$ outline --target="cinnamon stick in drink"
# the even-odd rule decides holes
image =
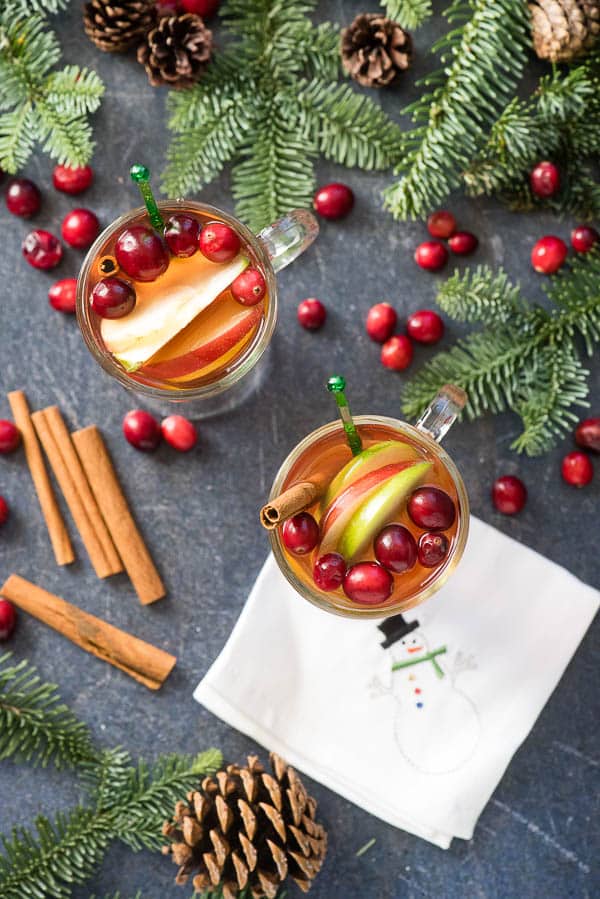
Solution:
[[[325,491],[327,484],[324,476],[315,475],[313,478],[294,484],[280,495],[261,508],[260,515],[261,524],[268,530],[273,530],[285,521],[312,505]]]

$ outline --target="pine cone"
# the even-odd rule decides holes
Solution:
[[[532,35],[535,52],[539,58],[554,62],[568,62],[586,53],[596,42],[600,33],[600,0],[536,0],[529,3],[532,25]]]
[[[92,0],[84,5],[84,30],[92,42],[100,49],[106,52],[119,52],[139,43],[155,22],[155,3],[151,0]]]
[[[197,82],[205,70],[211,57],[212,47],[212,32],[205,26],[201,17],[191,14],[160,18],[157,25],[148,33],[146,40],[138,49],[137,58],[145,67],[150,82],[154,87],[164,84],[177,88],[186,88]]]
[[[363,86],[372,87],[382,87],[391,84],[401,72],[409,68],[412,60],[412,40],[410,35],[397,23],[381,14],[365,14],[357,16],[348,28],[342,32],[341,55],[344,67],[353,79]]]
[[[177,802],[172,822],[165,822],[162,833],[172,841],[162,849],[180,866],[175,883],[185,884],[194,871],[193,886],[198,892],[221,885],[223,899],[236,899],[247,887],[253,899],[274,899],[281,885],[288,875],[307,893],[323,862],[327,846],[327,836],[322,826],[315,822],[316,801],[307,794],[298,774],[278,756],[271,752],[270,759],[274,777],[266,772],[256,756],[248,756],[248,768],[231,765],[203,781],[200,790],[189,793],[186,802]]]

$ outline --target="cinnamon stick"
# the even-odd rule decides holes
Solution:
[[[17,575],[11,574],[0,590],[2,595],[21,609],[43,622],[88,652],[118,668],[149,688],[155,690],[160,688],[176,663],[176,657],[163,650],[143,641],[97,617],[83,611],[70,603]]]
[[[72,563],[75,557],[69,536],[50,481],[32,422],[26,398],[22,391],[13,391],[8,394],[8,399],[16,425],[20,429],[27,462],[31,476],[48,532],[57,564],[62,566]]]
[[[103,517],[127,573],[142,604],[149,604],[164,597],[165,589],[130,511],[111,460],[101,435],[97,428],[93,425],[72,433],[72,438],[78,455]]]
[[[297,514],[312,505],[325,491],[327,482],[324,476],[316,475],[309,480],[302,481],[294,484],[280,495],[261,508],[260,515],[261,524],[268,530],[273,530],[287,519]]]

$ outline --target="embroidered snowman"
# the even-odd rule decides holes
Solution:
[[[418,621],[407,622],[399,615],[388,619],[379,626],[386,638],[381,645],[386,649],[393,647],[390,653],[386,653],[386,666],[389,672],[387,686],[376,678],[372,684],[375,694],[392,696],[396,704],[394,724],[395,740],[404,758],[420,772],[428,774],[445,774],[459,769],[471,758],[480,736],[480,722],[476,707],[470,698],[455,685],[460,673],[475,668],[472,658],[467,658],[460,653],[456,655],[451,672],[447,671],[447,647],[443,645],[431,647]]]

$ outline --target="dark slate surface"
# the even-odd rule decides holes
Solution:
[[[403,313],[433,303],[440,278],[416,269],[411,252],[426,233],[422,224],[396,224],[380,210],[379,195],[389,176],[349,173],[322,163],[318,180],[348,179],[357,195],[356,212],[342,224],[325,224],[315,248],[280,277],[281,315],[271,352],[269,376],[260,391],[235,412],[203,423],[198,451],[183,457],[164,447],[151,457],[136,453],[120,436],[120,421],[134,401],[99,371],[82,343],[75,321],[50,310],[45,292],[56,276],[76,275],[82,255],[68,250],[58,272],[37,273],[20,260],[19,244],[30,226],[0,209],[4,247],[0,258],[2,391],[24,387],[34,408],[58,402],[73,429],[95,421],[101,425],[138,517],[168,585],[169,598],[147,609],[140,608],[124,576],[103,584],[95,578],[76,537],[77,563],[63,570],[55,566],[23,457],[6,458],[0,465],[0,490],[10,500],[14,515],[0,537],[0,573],[18,572],[130,631],[177,654],[178,666],[160,694],[152,694],[119,672],[99,662],[33,620],[23,618],[11,649],[38,665],[43,675],[59,683],[63,696],[90,725],[97,741],[151,757],[162,751],[192,751],[215,744],[232,760],[257,747],[192,702],[192,690],[225,643],[267,551],[267,538],[255,519],[278,465],[297,440],[333,415],[323,382],[332,369],[347,373],[354,410],[397,415],[404,378],[380,368],[377,348],[364,336],[363,318],[371,303],[387,298]],[[407,899],[411,897],[586,897],[599,894],[593,868],[598,855],[598,682],[593,660],[599,632],[597,626],[584,640],[553,697],[486,808],[471,842],[456,841],[447,853],[384,824],[317,784],[311,784],[330,834],[331,852],[311,895],[318,899]],[[520,459],[508,449],[519,425],[509,415],[455,428],[447,445],[463,472],[475,513],[600,588],[597,548],[600,480],[581,493],[561,483],[558,464],[571,441],[539,460]],[[164,92],[151,89],[132,57],[104,56],[86,41],[76,8],[57,21],[67,61],[91,63],[105,79],[108,91],[97,121],[96,185],[76,202],[51,190],[49,160],[36,156],[27,172],[44,190],[44,206],[32,225],[58,231],[62,217],[75,204],[91,206],[106,224],[136,201],[126,173],[131,162],[144,161],[158,173],[166,146]],[[535,296],[540,296],[540,281],[529,268],[529,249],[535,239],[548,231],[567,235],[571,223],[509,215],[492,202],[470,203],[461,198],[452,203],[462,224],[482,239],[476,262],[500,263]],[[0,772],[0,830],[71,805],[80,794],[74,776],[3,763]],[[93,882],[75,893],[79,898],[120,888],[125,897],[141,888],[146,899],[188,895],[173,885],[174,868],[159,856],[114,847]],[[489,489],[495,475],[515,472],[530,485],[530,504],[517,520],[503,518],[490,506]],[[330,310],[326,328],[316,335],[301,330],[294,319],[297,302],[310,294],[322,298]],[[345,23],[362,8],[361,2],[322,2],[318,14]],[[438,17],[418,34],[418,72],[425,71],[424,51],[444,26]],[[232,208],[226,175],[201,194],[208,201]],[[413,96],[412,79],[402,89],[377,95],[393,113]],[[592,362],[591,390],[599,413],[600,365]],[[360,859],[354,853],[372,837],[376,845]],[[427,351],[418,350],[414,369],[428,357]],[[0,396],[0,415],[8,415],[8,404]]]

